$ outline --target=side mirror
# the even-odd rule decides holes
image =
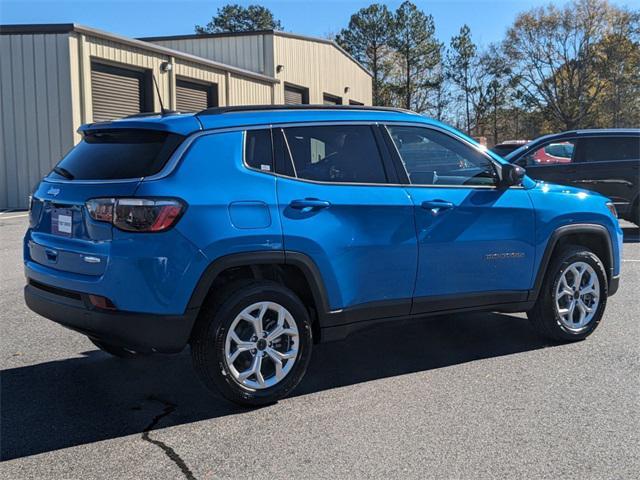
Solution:
[[[501,177],[500,186],[507,188],[511,186],[517,186],[521,184],[526,172],[524,168],[518,165],[508,163],[502,165],[501,172]]]

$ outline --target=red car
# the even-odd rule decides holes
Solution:
[[[571,163],[574,147],[573,143],[569,142],[562,142],[560,143],[551,143],[533,153],[533,160],[539,164],[548,164]]]

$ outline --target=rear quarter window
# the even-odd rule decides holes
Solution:
[[[586,138],[582,140],[582,161],[587,162],[614,161],[619,160],[635,160],[640,159],[640,137],[633,137],[600,137]]]
[[[249,167],[263,171],[269,172],[273,171],[273,153],[271,133],[270,129],[262,129],[260,130],[250,130],[246,132],[245,141],[245,159],[246,163]]]
[[[164,132],[145,130],[103,130],[86,133],[83,140],[70,151],[57,165],[48,177],[55,179],[74,180],[110,180],[147,177],[159,172],[184,138],[180,135]]]

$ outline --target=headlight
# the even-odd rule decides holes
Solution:
[[[615,205],[611,202],[607,202],[606,205],[612,215],[616,218],[618,218],[618,214]]]

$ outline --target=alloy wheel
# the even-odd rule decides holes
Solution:
[[[555,296],[556,313],[564,326],[571,331],[578,332],[584,329],[595,316],[600,301],[600,285],[597,274],[592,266],[585,262],[575,262],[568,266],[563,272],[557,285]]]
[[[282,381],[293,367],[298,357],[299,339],[298,327],[290,312],[284,307],[275,302],[263,301],[248,306],[239,313],[231,324],[226,336],[224,349],[226,364],[234,380],[243,387],[254,390],[270,388]]]

